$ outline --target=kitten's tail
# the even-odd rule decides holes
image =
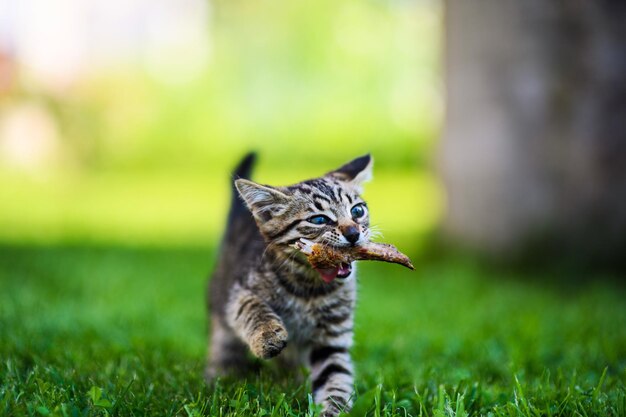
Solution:
[[[256,161],[257,156],[256,152],[248,152],[242,159],[236,167],[232,173],[233,179],[243,178],[244,179],[250,179],[252,169]]]
[[[254,152],[249,152],[241,160],[233,171],[231,175],[232,196],[230,212],[229,213],[229,224],[242,214],[249,214],[249,210],[245,205],[238,192],[234,184],[235,179],[250,179],[253,167],[257,158],[257,154]]]
[[[251,213],[245,205],[234,184],[235,180],[241,178],[249,180],[256,157],[255,152],[250,152],[242,159],[233,171],[231,175],[232,192],[231,205],[225,230],[215,268],[210,281],[209,302],[212,311],[224,314],[225,304],[228,299],[232,281],[244,275],[245,271],[242,269],[244,265],[241,260],[245,258],[245,251],[251,242],[262,241],[260,234]]]

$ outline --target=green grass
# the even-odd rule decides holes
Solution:
[[[360,268],[360,295],[356,324],[356,345],[353,351],[358,376],[356,384],[359,394],[353,415],[392,416],[455,416],[476,415],[511,416],[617,416],[626,414],[626,300],[623,289],[610,281],[594,279],[575,283],[545,284],[552,276],[547,273],[512,273],[489,268],[462,257],[450,255],[442,258],[418,261],[418,270],[412,273],[390,264],[363,264]],[[5,244],[0,249],[0,415],[176,415],[291,416],[315,414],[305,386],[267,371],[245,381],[223,380],[214,388],[207,387],[201,378],[206,344],[205,282],[215,254],[209,249],[146,249],[115,246],[13,246]]]

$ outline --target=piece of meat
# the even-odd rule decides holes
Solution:
[[[309,263],[317,270],[323,270],[335,268],[339,265],[349,264],[353,261],[358,260],[373,260],[400,264],[414,271],[414,267],[408,257],[402,253],[394,246],[389,244],[370,242],[357,246],[339,248],[318,244],[306,239],[301,239],[293,245],[302,252],[307,255]]]

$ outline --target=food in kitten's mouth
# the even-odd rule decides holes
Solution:
[[[307,239],[301,239],[293,245],[294,247],[306,255],[311,266],[319,272],[323,280],[328,283],[337,277],[344,278],[350,275],[351,271],[351,262],[358,260],[373,260],[400,264],[412,270],[414,268],[409,258],[398,250],[395,246],[389,244],[369,242],[362,245],[339,248],[315,243]]]

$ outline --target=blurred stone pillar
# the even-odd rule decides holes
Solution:
[[[446,233],[457,242],[497,254],[511,252],[540,241],[553,248],[603,261],[626,259],[626,2],[603,0],[590,1],[582,0],[446,0],[445,46],[447,117],[440,153],[440,165],[448,195],[448,208],[445,224]]]

